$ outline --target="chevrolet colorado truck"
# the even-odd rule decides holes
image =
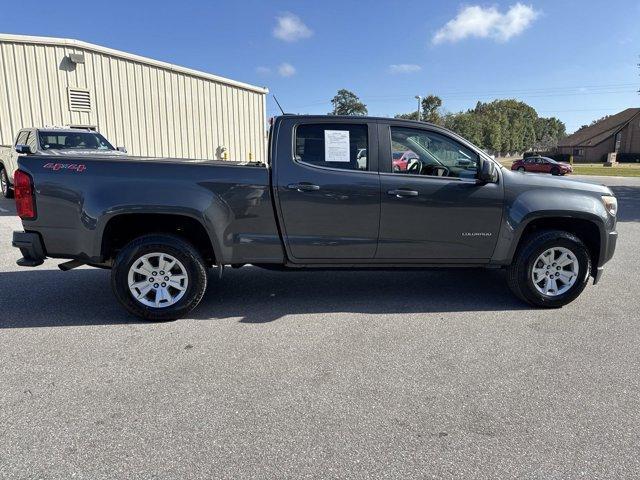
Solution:
[[[25,231],[14,232],[13,245],[21,250],[20,266],[38,266],[46,257],[70,259],[59,266],[64,271],[84,264],[111,269],[111,285],[116,298],[130,313],[149,320],[166,320],[181,317],[199,304],[207,287],[207,268],[249,264],[275,269],[485,267],[506,269],[507,283],[516,296],[536,307],[560,307],[576,299],[593,276],[595,284],[615,251],[617,200],[606,186],[508,170],[455,133],[427,123],[385,118],[285,115],[275,118],[269,131],[268,164],[221,161],[198,162],[170,159],[107,158],[96,155],[79,157],[71,164],[60,162],[60,157],[21,155],[15,178],[16,207]],[[413,151],[404,170],[393,169],[393,151]]]

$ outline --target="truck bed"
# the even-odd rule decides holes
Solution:
[[[219,261],[227,263],[243,262],[266,263],[283,262],[283,250],[276,223],[270,188],[270,171],[265,165],[252,162],[201,161],[167,158],[137,157],[106,158],[95,155],[61,159],[57,156],[32,155],[21,157],[19,161],[20,169],[31,175],[34,181],[37,219],[24,221],[25,231],[37,231],[46,239],[44,247],[49,257],[71,257],[92,263],[101,263],[103,247],[98,241],[113,218],[123,215],[172,215],[189,217],[202,223],[207,230]]]

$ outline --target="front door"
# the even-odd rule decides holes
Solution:
[[[300,123],[284,118],[277,129],[277,145],[274,169],[278,205],[285,244],[289,257],[302,263],[317,261],[326,262],[333,260],[365,260],[374,258],[378,238],[380,211],[380,182],[377,167],[377,149],[370,146],[377,146],[376,123],[355,123],[351,120],[314,121]]]
[[[445,132],[422,128],[410,128],[379,124],[381,178],[381,204],[380,237],[376,258],[398,261],[422,260],[428,261],[481,262],[491,257],[496,243],[501,221],[503,204],[503,188],[501,183],[477,184],[476,179],[481,157],[472,148]],[[392,151],[411,151],[415,154],[408,162],[406,171],[392,171]]]

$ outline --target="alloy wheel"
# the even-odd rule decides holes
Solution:
[[[578,277],[579,269],[579,263],[575,254],[570,250],[564,247],[553,247],[546,250],[538,256],[533,265],[531,275],[533,283],[537,291],[544,295],[553,297],[566,293],[575,283]]]
[[[188,286],[188,276],[186,268],[177,258],[165,253],[156,252],[142,255],[132,263],[128,273],[128,282],[129,290],[134,299],[146,306],[156,308],[165,308],[174,305],[184,296]]]

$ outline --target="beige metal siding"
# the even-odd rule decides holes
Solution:
[[[265,134],[265,90],[195,72],[122,53],[80,47],[63,43],[56,45],[51,38],[47,43],[17,41],[1,36],[0,41],[0,145],[10,145],[17,130],[26,127],[52,125],[95,125],[114,145],[125,146],[132,155],[206,159],[221,158],[220,147],[226,147],[229,159],[266,161]],[[91,112],[69,110],[68,88],[88,89],[91,97]],[[74,65],[67,58],[70,53],[84,53],[85,63]]]

